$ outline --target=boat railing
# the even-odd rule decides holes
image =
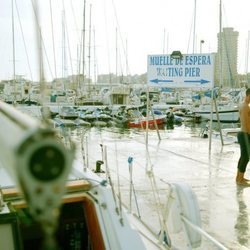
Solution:
[[[229,249],[220,243],[220,242],[210,235],[204,230],[200,227],[190,222],[185,216],[181,215],[181,218],[183,221],[185,223],[195,231],[199,233],[200,235],[204,237],[214,245],[217,247],[219,248],[217,249],[223,250],[227,250]]]

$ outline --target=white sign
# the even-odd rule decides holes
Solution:
[[[151,86],[156,86],[174,88],[213,88],[214,84],[214,54],[189,54],[185,55],[184,54],[182,59],[175,59],[168,55],[148,55],[148,67],[147,72],[148,84]]]

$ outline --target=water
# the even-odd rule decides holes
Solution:
[[[133,183],[135,191],[132,195],[132,208],[139,215],[157,232],[160,230],[160,221],[158,211],[163,208],[167,201],[170,183],[186,183],[190,185],[195,193],[199,203],[203,228],[220,242],[230,249],[250,249],[248,222],[248,214],[250,214],[250,202],[248,198],[250,189],[239,190],[234,181],[239,152],[239,147],[237,143],[232,143],[222,146],[219,138],[212,138],[211,148],[209,150],[209,138],[201,138],[200,134],[205,125],[189,123],[176,126],[172,129],[164,129],[159,131],[151,130],[147,133],[141,130],[110,127],[106,128],[79,128],[69,131],[76,143],[78,149],[77,158],[81,160],[83,165],[87,165],[94,170],[96,166],[96,161],[103,160],[108,163],[100,166],[106,173],[102,174],[105,179],[108,167],[111,173],[111,177],[116,191],[124,203],[129,206],[130,202],[129,189],[130,191],[129,166],[128,158],[132,157],[132,169]],[[203,237],[202,244],[199,249],[218,249]],[[183,234],[179,233],[171,236],[172,242],[180,244],[184,244],[182,240]],[[104,154],[107,150],[107,162]],[[185,245],[181,245],[180,249],[185,249]],[[84,149],[82,155],[82,144]],[[145,146],[148,141],[148,147]]]

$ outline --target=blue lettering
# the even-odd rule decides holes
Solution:
[[[172,77],[179,77],[183,76],[183,68],[176,68],[172,67],[166,68],[162,68],[158,67],[160,68],[156,68],[158,78],[159,77],[167,77],[165,76]]]
[[[200,68],[194,67],[186,67],[185,70],[185,77],[200,77]]]
[[[175,60],[175,65],[183,65],[183,60],[178,58],[176,59]]]
[[[164,65],[162,66],[167,65],[173,65],[173,60],[174,59],[170,58],[170,56],[151,56],[149,60],[149,64],[152,65],[160,66]]]
[[[185,64],[188,65],[211,65],[211,61],[210,56],[205,55],[199,56],[192,55],[188,56],[188,54],[185,58]]]

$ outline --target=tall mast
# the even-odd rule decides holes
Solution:
[[[117,82],[118,72],[118,43],[117,39],[118,41],[117,29],[116,27],[116,34],[115,32],[116,36],[115,39],[116,37],[116,72],[115,70],[116,74],[116,80]]]
[[[93,28],[93,42],[94,48],[93,52],[94,64],[94,84],[96,84],[97,80],[97,70],[96,55],[96,51],[95,36],[95,28]]]
[[[91,12],[92,6],[90,3],[90,15],[89,19],[90,17],[89,24],[89,52],[88,50],[89,54],[89,63],[88,61],[89,65],[88,70],[89,71],[88,74],[89,79],[88,82],[88,94],[90,97],[90,89],[91,73],[90,67],[91,63]]]
[[[51,0],[50,1],[50,12],[51,24],[51,28],[53,29],[51,29],[53,46],[53,54],[54,64],[55,78],[57,78],[57,74],[56,63],[55,46],[54,31],[53,18],[52,9]]]
[[[194,7],[194,19],[193,34],[193,55],[195,52],[195,47],[196,33],[196,0],[195,0]]]
[[[62,14],[62,75],[63,81],[66,76],[66,59],[65,44],[66,46],[65,37],[65,12],[63,9]],[[65,85],[63,82],[63,86],[63,87],[65,91]]]
[[[14,94],[14,103],[13,101],[14,105],[16,101],[16,76],[15,59],[15,32],[14,15],[14,7],[13,0],[12,1],[12,48],[13,64],[13,78],[14,90],[13,88]]]
[[[12,1],[12,51],[13,55],[12,53],[13,59],[13,79],[15,80],[16,73],[15,64],[15,31],[14,16],[14,7],[13,0]]]
[[[83,18],[83,23],[82,38],[82,50],[83,48],[82,57],[82,63],[83,67],[82,71],[83,75],[83,83],[84,85],[85,78],[85,74],[84,76],[85,72],[85,21],[86,17],[85,19],[86,14],[85,16],[86,10],[86,0],[84,0]]]
[[[219,15],[219,63],[220,61],[219,68],[220,76],[219,80],[219,84],[220,88],[222,88],[223,82],[222,75],[223,77],[222,66],[222,0],[220,0]]]
[[[165,54],[165,29],[164,27],[163,40],[163,54]]]

